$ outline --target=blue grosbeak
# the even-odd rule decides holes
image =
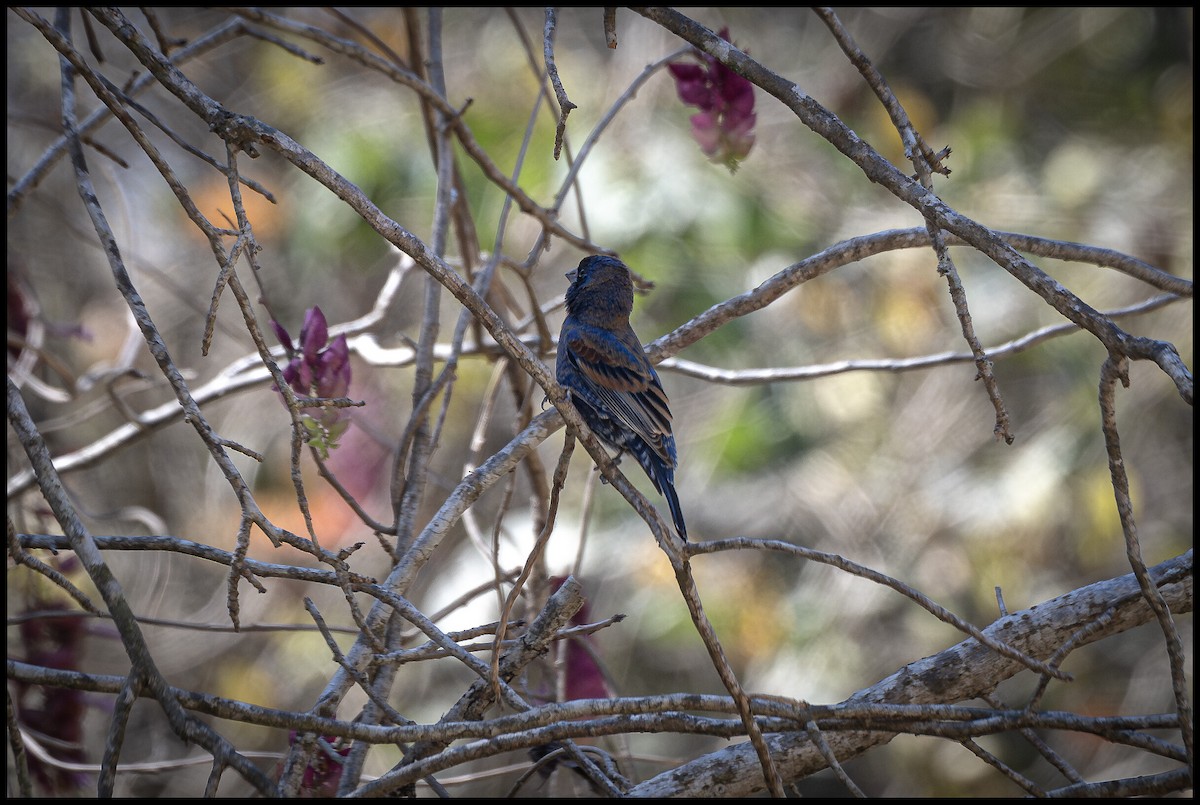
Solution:
[[[686,541],[686,527],[674,485],[674,471],[677,459],[668,400],[659,379],[629,321],[633,305],[633,284],[628,266],[613,257],[595,255],[584,258],[576,268],[565,275],[572,282],[566,293],[567,314],[559,337],[556,373],[558,382],[567,389],[582,418],[600,439],[618,450],[616,461],[627,451],[635,457],[657,489],[666,498],[678,535]]]

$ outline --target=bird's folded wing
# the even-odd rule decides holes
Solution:
[[[615,337],[599,343],[587,333],[578,331],[568,335],[565,353],[589,388],[610,413],[652,445],[658,443],[662,435],[671,433],[671,417],[667,398],[656,373],[644,356],[637,356]],[[559,348],[562,354],[564,345],[560,343]]]

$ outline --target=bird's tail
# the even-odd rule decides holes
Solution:
[[[668,503],[676,529],[680,537],[686,542],[687,538],[686,528],[680,504],[673,482],[673,478],[667,478],[662,484],[662,492]],[[666,474],[673,475],[669,470]]]
[[[669,506],[676,531],[683,540],[687,542],[687,533],[680,503],[674,485],[674,468],[666,463],[641,440],[637,444],[625,444],[625,448],[634,455],[659,493],[663,495]],[[669,453],[673,457],[674,451],[672,446]]]
[[[681,506],[674,485],[674,469],[665,465],[654,456],[649,456],[644,465],[647,472],[657,490],[663,495],[668,504],[677,533],[686,543],[687,533]]]

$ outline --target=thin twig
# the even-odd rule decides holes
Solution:
[[[748,697],[730,666],[722,646],[703,608],[691,569],[690,562],[685,558],[679,558],[672,552],[668,552],[680,590],[688,607],[693,622],[709,654],[715,669],[736,704],[740,718],[758,758],[766,785],[772,796],[778,798],[786,797],[781,777],[759,726],[754,719]]]
[[[610,49],[616,49],[618,45],[618,41],[616,29],[616,7],[604,7],[603,12],[603,23],[605,35],[606,46]]]
[[[1187,662],[1179,633],[1169,608],[1166,604],[1161,593],[1151,579],[1143,558],[1117,425],[1115,394],[1117,382],[1129,387],[1128,363],[1125,357],[1109,354],[1102,367],[1099,388],[1099,401],[1104,438],[1115,501],[1125,539],[1126,555],[1146,602],[1153,611],[1165,641],[1173,689],[1184,745],[1187,751],[1190,765],[1194,762],[1194,734],[1193,711],[1188,688]]]
[[[25,566],[37,573],[44,576],[57,586],[66,592],[86,612],[96,615],[101,615],[102,611],[90,598],[60,572],[31,555],[21,546],[12,518],[9,516],[7,520],[8,526],[8,544],[9,554],[16,564]]]
[[[560,157],[562,149],[567,118],[570,112],[577,107],[574,103],[570,101],[560,79],[554,57],[554,36],[557,23],[556,9],[549,5],[545,10],[545,22],[543,34],[543,45],[546,70],[554,88],[559,108],[559,119],[556,129],[555,144],[553,155],[556,160]]]
[[[22,798],[32,798],[33,794],[32,784],[22,732],[19,727],[13,702],[11,689],[6,685],[6,728],[15,771],[18,783],[18,790]]]
[[[141,693],[143,682],[136,670],[130,672],[115,700],[107,737],[105,742],[103,759],[101,763],[97,787],[100,798],[112,798],[118,763],[127,725],[133,705]]]
[[[553,531],[556,518],[560,492],[564,484],[574,446],[574,439],[567,435],[554,474],[546,523],[529,553],[520,574],[510,590],[502,608],[499,624],[495,634],[490,673],[491,682],[495,689],[496,698],[500,699],[500,667],[502,654],[499,647],[505,637],[508,619],[525,583],[539,561],[546,544]]]
[[[988,635],[986,630],[982,630],[959,617],[915,589],[887,575],[841,557],[779,540],[743,538],[730,538],[697,543],[688,543],[684,550],[690,556],[736,549],[763,549],[788,553],[832,566],[890,588],[913,601],[939,619],[968,634],[990,649],[1031,669],[1058,679],[1070,681],[1073,676]]]
[[[975,741],[970,738],[959,742],[966,748],[986,763],[999,771],[1029,794],[1035,797],[1045,797],[1045,792],[1037,784],[1017,772],[990,752],[984,749]]]
[[[943,352],[928,355],[893,359],[854,359],[796,367],[776,367],[760,369],[727,370],[676,357],[668,358],[658,364],[660,369],[720,384],[736,386],[810,380],[850,372],[863,371],[896,373],[927,369],[975,360],[975,356],[966,352]],[[988,358],[996,360],[1017,355],[1054,338],[1079,332],[1078,325],[1068,322],[1043,327],[987,349]],[[1105,314],[1113,319],[1150,312],[1182,300],[1177,295],[1163,294],[1126,307],[1106,311]]]

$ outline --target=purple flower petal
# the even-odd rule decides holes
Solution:
[[[707,83],[693,82],[681,82],[676,86],[680,98],[685,104],[695,106],[707,111],[715,109],[718,105],[713,90]]]
[[[704,69],[697,65],[681,63],[672,63],[667,65],[668,69],[677,81],[686,81],[691,82],[700,81],[704,81],[706,77]]]
[[[330,398],[342,397],[347,394],[351,377],[351,370],[349,359],[348,343],[343,333],[321,354],[319,364],[319,374],[317,383],[319,396]]]
[[[312,367],[308,361],[302,360],[297,363],[297,377],[292,383],[293,388],[299,393],[307,396],[311,391],[313,383],[313,372]]]
[[[316,360],[319,352],[326,344],[328,340],[328,330],[325,316],[318,306],[314,306],[306,314],[300,337],[302,347],[306,360],[311,362]]]
[[[714,161],[721,162],[733,169],[738,161],[749,153],[755,141],[753,129],[756,122],[754,87],[751,82],[707,54],[697,51],[694,55],[701,61],[701,65],[681,63],[669,64],[668,68],[675,81],[679,97],[685,104],[699,109],[700,113],[691,117],[692,135],[704,153]],[[718,35],[730,42],[728,28],[723,28]]]
[[[715,154],[718,148],[720,137],[720,133],[717,123],[715,114],[704,112],[691,117],[693,137],[707,156],[711,156]]]
[[[290,355],[294,350],[294,346],[289,334],[279,323],[272,319],[270,323],[279,341],[285,348]]]

